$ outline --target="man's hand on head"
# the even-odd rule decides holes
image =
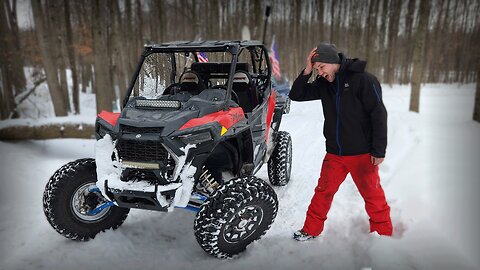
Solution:
[[[313,63],[311,61],[312,57],[316,54],[316,47],[312,49],[312,50],[307,57],[305,70],[304,70],[303,74],[306,75],[308,75],[312,73],[313,69]]]

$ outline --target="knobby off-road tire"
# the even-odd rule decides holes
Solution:
[[[100,232],[109,229],[116,229],[123,223],[127,216],[130,209],[113,206],[107,208],[95,215],[86,215],[79,211],[79,202],[87,202],[91,205],[100,204],[103,197],[99,197],[96,193],[88,192],[88,187],[94,185],[97,180],[96,167],[94,159],[79,159],[63,166],[53,174],[46,186],[43,197],[43,204],[44,212],[48,221],[56,231],[67,238],[80,241],[87,241],[94,238]]]
[[[228,258],[245,250],[248,245],[254,241],[260,239],[267,231],[275,219],[278,207],[278,202],[277,197],[274,191],[267,183],[262,180],[252,176],[247,176],[233,179],[226,183],[218,190],[201,206],[200,210],[197,214],[194,224],[194,230],[196,238],[201,247],[208,253],[222,259]]]
[[[285,114],[289,114],[291,106],[291,102],[290,98],[287,97],[285,103],[285,105],[283,113]]]
[[[292,153],[292,142],[291,137],[289,133],[284,131],[279,131],[276,138],[276,145],[272,154],[268,162],[268,173],[269,179],[272,185],[279,186],[283,186],[289,183],[291,171]]]

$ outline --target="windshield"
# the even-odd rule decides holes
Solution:
[[[178,91],[185,91],[193,94],[197,94],[203,90],[215,86],[226,86],[228,78],[228,70],[220,70],[224,67],[229,66],[232,61],[232,54],[223,52],[177,52],[175,53],[152,53],[146,57],[143,63],[134,87],[133,96],[137,96],[144,97],[148,99],[155,99],[165,95],[171,95]],[[218,64],[218,70],[213,70],[212,63]],[[202,63],[211,63],[207,68],[203,67]]]

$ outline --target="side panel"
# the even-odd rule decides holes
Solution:
[[[260,168],[263,163],[263,157],[265,156],[267,149],[267,143],[269,128],[271,122],[274,109],[274,103],[272,109],[269,109],[271,102],[272,104],[271,95],[271,90],[267,90],[265,95],[270,98],[265,98],[262,104],[252,111],[252,114],[248,118],[248,122],[250,126],[252,131],[253,147],[253,151],[255,172]],[[269,118],[269,113],[271,114]]]

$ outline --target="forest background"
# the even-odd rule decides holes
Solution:
[[[236,1],[220,0],[197,1],[193,0],[134,0],[112,1],[88,0],[3,0],[0,6],[0,105],[0,120],[20,117],[15,108],[41,84],[46,80],[56,116],[65,116],[80,113],[79,92],[93,91],[96,95],[97,111],[115,109],[114,103],[123,96],[136,66],[144,44],[168,42],[178,40],[241,40],[247,31],[252,39],[262,40],[265,7],[271,4],[272,10],[266,35],[267,49],[275,41],[282,74],[292,82],[303,67],[307,53],[320,42],[332,42],[349,57],[368,60],[367,70],[378,77],[382,84],[412,84],[412,104],[418,95],[413,88],[420,88],[420,83],[476,83],[479,77],[480,2],[475,0],[347,0],[337,1],[331,0],[279,1],[241,0]],[[480,121],[478,82],[474,118]],[[417,106],[411,104],[410,109],[418,112],[418,99]]]

